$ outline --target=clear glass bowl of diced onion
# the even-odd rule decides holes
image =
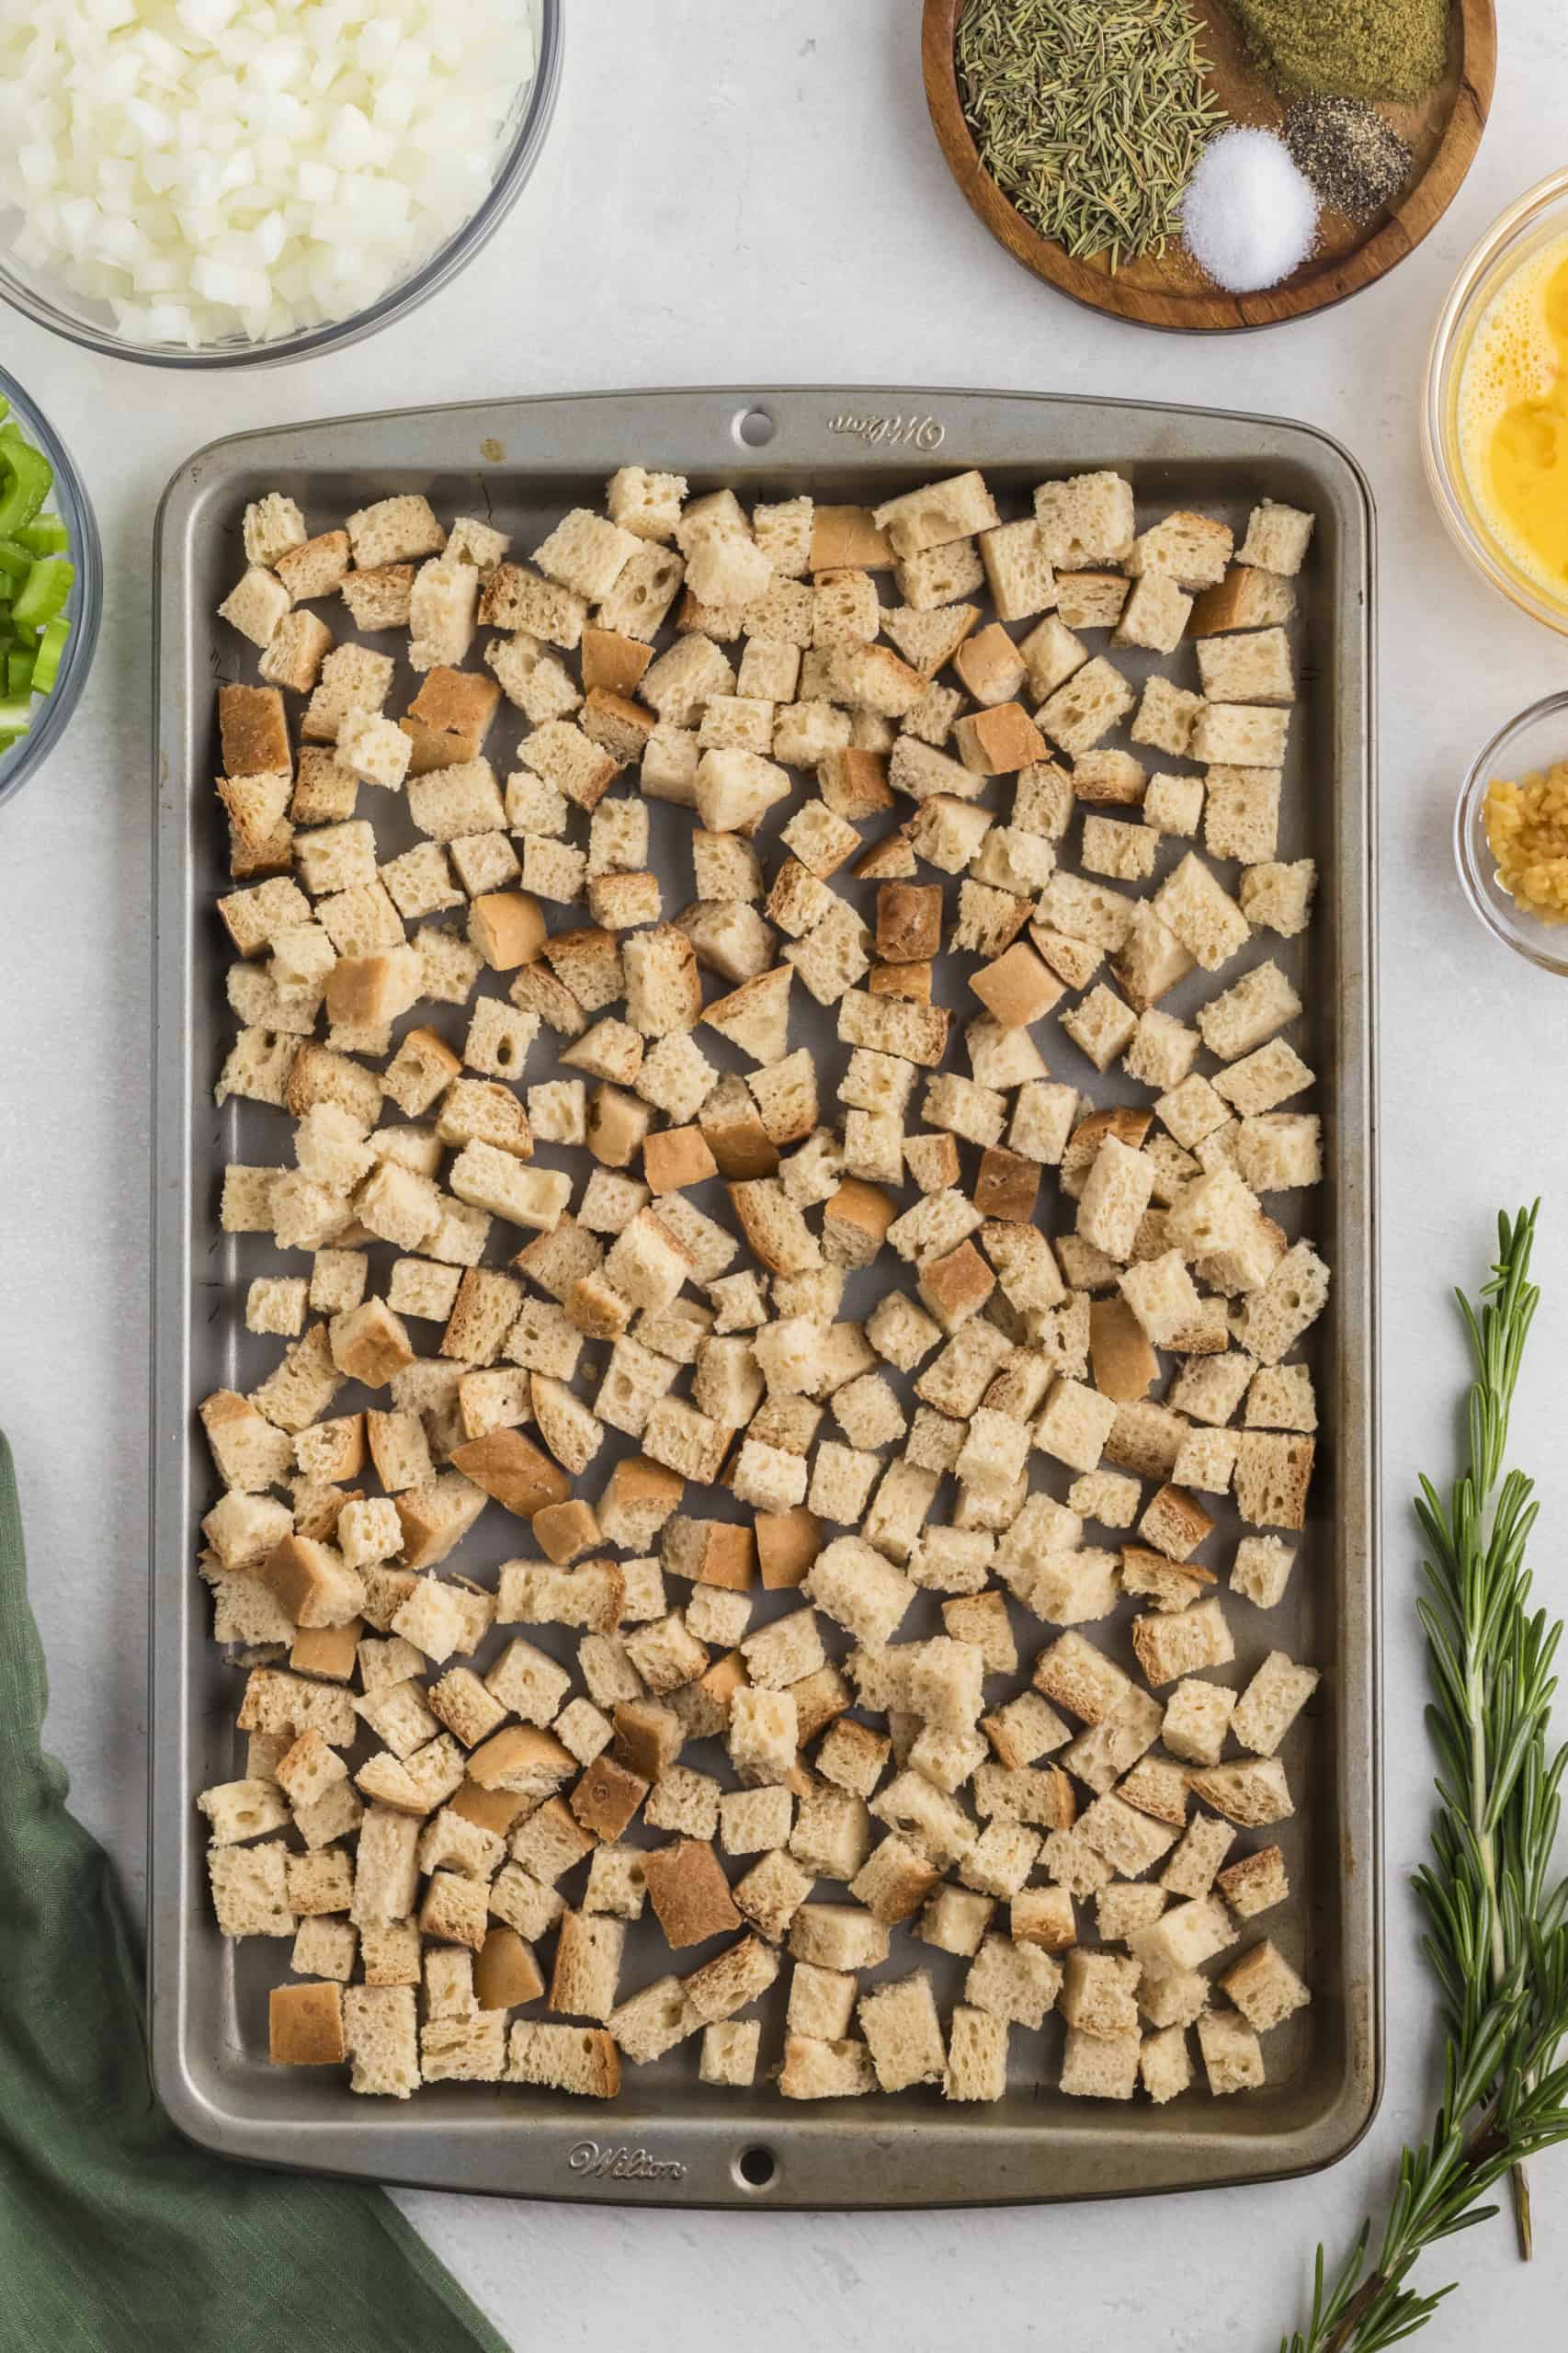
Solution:
[[[7,801],[40,767],[66,729],[84,686],[97,643],[102,604],[102,566],[97,532],[86,494],[63,444],[24,389],[0,369],[0,805]]]
[[[562,0],[299,0],[286,12],[267,0],[63,0],[50,12],[0,10],[0,297],[55,333],[107,355],[167,367],[233,367],[293,360],[358,341],[418,306],[465,266],[506,216],[535,165],[552,115],[562,70]]]

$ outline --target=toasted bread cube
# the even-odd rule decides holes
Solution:
[[[898,2091],[918,2083],[940,2080],[947,2065],[941,2034],[929,1980],[921,1971],[904,1979],[880,1986],[861,1995],[858,2006],[859,2022],[870,2052],[880,2085],[884,2091]]]
[[[858,1984],[852,1973],[796,1961],[791,1973],[787,2022],[790,2033],[832,2041],[846,2035],[853,2015]]]
[[[785,2039],[783,2063],[778,2081],[781,2097],[793,2099],[835,2098],[869,2093],[879,2086],[867,2045],[851,2038],[829,2042],[788,2032]]]
[[[1162,2105],[1187,2089],[1192,2078],[1184,2024],[1176,2023],[1164,2029],[1142,2036],[1139,2063],[1139,2077],[1153,2104]]]
[[[755,2082],[761,2032],[759,2020],[730,2020],[712,2023],[704,2028],[699,2071],[700,2082],[747,2088]]]
[[[1128,730],[1133,742],[1178,757],[1188,756],[1194,728],[1206,705],[1202,696],[1178,687],[1161,676],[1150,677]],[[1181,787],[1196,788],[1199,803],[1202,796],[1199,780],[1167,776],[1151,780],[1150,792],[1157,780],[1167,788]],[[1151,816],[1147,822],[1161,823],[1163,831],[1189,832],[1195,829],[1196,811],[1193,824],[1168,824]],[[1147,817],[1149,793],[1145,791],[1144,807]]]
[[[1140,1963],[1118,1956],[1074,1949],[1065,1961],[1060,2007],[1071,2029],[1104,2041],[1116,2041],[1138,2029],[1136,1993],[1140,1973]]]
[[[686,478],[674,473],[651,472],[637,465],[620,468],[609,478],[606,493],[607,511],[611,521],[641,540],[667,540],[674,537],[687,494]]]
[[[288,589],[274,573],[253,563],[218,608],[219,616],[265,652],[280,624],[289,613],[292,600]]]
[[[1210,1892],[1221,1864],[1233,1841],[1234,1833],[1231,1826],[1213,1816],[1199,1813],[1193,1817],[1161,1876],[1161,1889],[1187,1899],[1204,1897]]]
[[[518,2019],[511,2028],[506,2067],[507,2081],[539,2085],[584,2097],[613,2099],[619,2093],[621,2081],[619,2057],[612,2034],[608,2030]],[[624,2005],[613,2016],[619,2019],[631,2006]]]
[[[333,643],[331,632],[316,615],[297,609],[285,615],[273,631],[258,664],[259,675],[271,684],[306,694],[314,690],[323,663]]]
[[[996,519],[994,506],[979,472],[971,472],[893,498],[874,510],[873,519],[897,557],[907,557],[994,526]]]
[[[741,1920],[731,1899],[726,1880],[709,1844],[684,1838],[673,1846],[655,1848],[647,1855],[644,1867],[648,1893],[670,1948],[679,1949],[737,1927]]]
[[[1136,540],[1127,557],[1127,570],[1136,579],[1152,574],[1172,578],[1189,589],[1213,585],[1222,578],[1233,553],[1233,536],[1229,527],[1213,518],[1180,509],[1168,515]]]
[[[269,1993],[269,2059],[274,2065],[342,2064],[348,2055],[344,2013],[345,1994],[337,1983],[275,1986]]]
[[[916,1937],[941,1950],[971,1960],[979,1952],[996,1904],[990,1896],[947,1885],[937,1888],[926,1903],[914,1931]],[[889,1839],[884,1846],[903,1846],[903,1841]],[[987,2006],[990,2016],[997,2014]]]
[[[1244,544],[1237,553],[1237,563],[1291,578],[1300,572],[1316,519],[1304,511],[1266,499],[1252,511]]]
[[[1126,480],[1113,472],[1101,471],[1040,484],[1034,493],[1034,508],[1050,560],[1060,565],[1120,562],[1131,551],[1135,534],[1132,493]]]
[[[1289,1883],[1280,1849],[1272,1845],[1240,1859],[1219,1873],[1216,1882],[1228,1905],[1238,1919],[1247,1919],[1286,1899],[1289,1893]]]
[[[1255,2031],[1266,2031],[1277,2026],[1311,2001],[1307,1985],[1267,1938],[1252,1948],[1224,1972],[1219,1981],[1233,2005]]]
[[[1058,618],[1070,633],[1087,629],[1112,629],[1118,621],[1130,594],[1128,581],[1119,573],[1098,571],[1058,572]]]
[[[220,1843],[208,1848],[209,1875],[219,1929],[224,1936],[293,1936],[297,1921],[287,1893],[288,1851],[279,1841],[256,1846]]]
[[[1210,2094],[1219,2097],[1262,2086],[1266,2079],[1264,2063],[1256,2032],[1236,2011],[1204,2011],[1197,2022],[1199,2040]]]
[[[1282,1651],[1270,1653],[1237,1702],[1231,1726],[1240,1743],[1258,1755],[1274,1755],[1289,1728],[1321,1680],[1316,1670],[1297,1665]]]
[[[964,1986],[964,2001],[994,2017],[1038,2030],[1047,2012],[1054,2006],[1062,1984],[1062,1971],[1052,1957],[1040,1945],[1018,1943],[999,1935],[986,1935],[968,1972]]]
[[[275,491],[246,506],[244,517],[243,535],[247,563],[266,568],[275,567],[282,556],[305,544],[308,535],[301,511],[293,500]]]
[[[1193,600],[1170,576],[1148,572],[1136,581],[1121,609],[1114,642],[1169,654],[1179,645],[1193,608]]]
[[[1030,695],[1041,703],[1089,660],[1088,649],[1056,612],[1040,621],[1019,645],[1018,652],[1026,665]]]
[[[1282,625],[1292,620],[1296,608],[1296,594],[1290,579],[1259,565],[1245,564],[1238,561],[1228,569],[1222,581],[1204,591],[1195,605],[1192,625],[1195,635],[1243,630],[1260,630]]]
[[[1076,1927],[1072,1896],[1064,1886],[1026,1889],[1014,1895],[1009,1907],[1010,1930],[1015,1943],[1038,1945],[1051,1954],[1068,1949],[1075,1942]]]
[[[1245,916],[1254,926],[1272,928],[1285,938],[1296,937],[1307,926],[1316,883],[1316,866],[1311,858],[1289,863],[1269,861],[1249,868],[1241,878],[1241,904]]]
[[[1237,1698],[1229,1688],[1192,1677],[1179,1682],[1167,1703],[1161,1736],[1171,1753],[1187,1762],[1208,1766],[1218,1764]]]

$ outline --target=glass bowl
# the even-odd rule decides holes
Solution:
[[[59,515],[68,533],[67,553],[75,565],[75,577],[63,611],[72,625],[51,693],[34,699],[31,730],[0,756],[0,806],[13,797],[43,762],[66,731],[89,671],[97,640],[102,607],[102,563],[97,525],[85,489],[67,451],[32,400],[4,370],[0,370],[0,392],[10,404],[10,414],[53,468],[54,481],[46,506]]]
[[[561,78],[563,34],[562,0],[528,0],[535,35],[536,68],[531,85],[519,94],[490,190],[472,215],[443,244],[368,307],[329,323],[259,344],[238,335],[198,347],[135,343],[114,330],[105,305],[78,298],[52,278],[27,272],[6,250],[0,250],[0,298],[45,327],[95,352],[158,367],[204,369],[280,364],[352,345],[415,310],[452,278],[488,241],[515,203],[539,159],[554,109]]]
[[[1454,847],[1460,877],[1466,898],[1486,928],[1497,938],[1541,970],[1568,977],[1568,921],[1553,926],[1518,908],[1499,880],[1486,834],[1483,812],[1488,786],[1496,778],[1517,780],[1530,773],[1568,760],[1568,692],[1558,692],[1533,704],[1505,725],[1482,750],[1466,779],[1456,811]]]
[[[1498,218],[1465,260],[1437,324],[1430,348],[1422,413],[1423,455],[1430,490],[1446,528],[1472,567],[1518,608],[1560,633],[1568,634],[1568,585],[1558,601],[1504,551],[1485,521],[1467,480],[1460,448],[1458,424],[1460,383],[1478,325],[1505,280],[1552,241],[1568,233],[1568,170],[1560,170],[1532,188]]]

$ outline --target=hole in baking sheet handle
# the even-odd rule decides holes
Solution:
[[[738,440],[747,448],[757,449],[767,446],[775,438],[777,424],[771,414],[762,407],[752,407],[737,414],[733,423],[733,430]]]
[[[759,2144],[744,2148],[737,2157],[735,2169],[738,2179],[744,2187],[755,2190],[762,2190],[770,2188],[777,2177],[778,2168],[777,2161],[771,2150]]]

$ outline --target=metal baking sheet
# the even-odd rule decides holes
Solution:
[[[1195,409],[1033,395],[820,386],[513,399],[241,435],[193,456],[165,493],[157,527],[150,2011],[156,2082],[178,2125],[199,2142],[253,2161],[449,2188],[641,2203],[875,2207],[1044,2200],[1238,2183],[1321,2168],[1350,2149],[1376,2110],[1381,2072],[1374,1029],[1371,501],[1361,472],[1335,442],[1298,424]],[[240,520],[247,499],[276,487],[297,496],[316,529],[377,495],[420,490],[443,515],[487,514],[527,551],[566,507],[598,502],[608,472],[629,461],[685,472],[696,493],[729,483],[744,496],[872,501],[973,464],[1013,514],[1042,476],[1110,466],[1131,477],[1142,511],[1191,503],[1236,523],[1266,494],[1318,516],[1296,635],[1302,687],[1287,777],[1281,856],[1315,855],[1323,872],[1318,917],[1305,940],[1270,944],[1308,1002],[1301,1046],[1318,1073],[1329,1178],[1304,1220],[1334,1267],[1333,1303],[1312,1341],[1323,1416],[1311,1520],[1287,1602],[1267,1615],[1233,1604],[1239,1683],[1276,1644],[1325,1670],[1289,1753],[1300,1809],[1283,1829],[1292,1901],[1261,1923],[1310,1979],[1312,2006],[1269,2038],[1267,2089],[1218,2102],[1199,2090],[1162,2109],[1070,2100],[1051,2087],[1062,2025],[1013,2035],[1008,2096],[995,2106],[947,2108],[936,2089],[814,2107],[699,2085],[693,2040],[651,2068],[627,2067],[620,2099],[608,2106],[492,2086],[432,2086],[408,2104],[354,2097],[337,2071],[272,2070],[266,2054],[266,1986],[286,1973],[283,1943],[225,1944],[211,1920],[195,1792],[244,1768],[233,1720],[240,1679],[210,1639],[210,1600],[193,1567],[194,1529],[216,1494],[192,1405],[217,1385],[251,1386],[277,1350],[243,1332],[243,1280],[268,1267],[262,1241],[218,1231],[220,1173],[226,1160],[279,1157],[278,1115],[211,1098],[227,1032],[223,938],[211,903],[228,882],[216,798],[215,683],[253,671],[213,613],[242,563]],[[483,1576],[519,1544],[517,1525],[489,1512],[462,1560]],[[671,1965],[656,1934],[632,1932],[623,1992]],[[963,1965],[920,1946],[945,2006]],[[764,2064],[777,2051],[783,1973],[765,2009]],[[490,748],[503,767],[511,745],[505,707]],[[1058,1075],[1077,1075],[1071,1048],[1051,1043]],[[907,1970],[917,1949],[898,1939],[889,1974]],[[669,907],[689,896],[689,872],[669,878]]]

